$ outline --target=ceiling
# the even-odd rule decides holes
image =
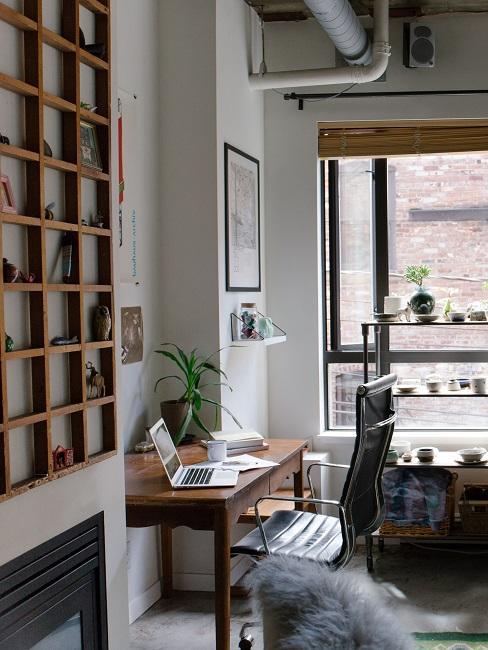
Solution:
[[[457,13],[484,12],[488,11],[488,0],[390,0],[390,15],[400,17],[433,15],[447,13]],[[302,0],[245,0],[249,4],[255,7],[258,12],[263,11],[265,21],[289,21],[304,20],[312,15]],[[373,0],[350,0],[358,16],[372,14]]]

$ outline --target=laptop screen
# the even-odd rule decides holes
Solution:
[[[155,444],[158,452],[164,465],[169,478],[172,480],[178,470],[181,466],[181,462],[177,454],[175,446],[167,429],[163,419],[161,419],[151,428],[150,433]]]

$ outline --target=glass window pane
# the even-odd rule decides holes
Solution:
[[[328,364],[328,390],[329,428],[355,428],[355,416],[356,418],[355,405],[356,393],[358,385],[363,383],[363,366],[360,364]],[[374,370],[373,366],[369,367],[370,376],[373,376]]]

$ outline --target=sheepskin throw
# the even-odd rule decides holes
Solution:
[[[412,637],[402,629],[396,617],[392,614],[376,592],[369,578],[349,570],[333,572],[325,566],[312,561],[276,555],[260,561],[249,577],[248,581],[263,617],[266,650],[413,650],[417,647]]]

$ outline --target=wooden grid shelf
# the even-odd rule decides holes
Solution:
[[[22,57],[24,68],[21,80],[0,71],[0,88],[23,97],[25,130],[23,141],[0,145],[0,155],[22,161],[25,175],[25,214],[0,213],[0,254],[10,258],[4,234],[4,224],[13,224],[24,228],[27,242],[27,269],[35,274],[35,283],[0,283],[0,390],[2,397],[0,408],[0,501],[22,494],[43,484],[112,457],[117,451],[115,381],[115,349],[113,339],[106,341],[86,341],[86,335],[92,314],[85,312],[85,293],[95,293],[108,306],[114,323],[111,213],[110,158],[111,75],[110,64],[110,0],[60,0],[60,34],[44,26],[42,12],[43,0],[24,1],[24,12],[18,12],[0,1],[0,20],[17,29],[23,37]],[[5,352],[5,295],[17,292],[25,295],[29,316],[30,347]],[[66,285],[50,281],[47,245],[48,232],[73,233],[73,282]],[[9,395],[15,391],[8,386],[10,368],[19,360],[30,367],[31,381],[30,412],[9,416]],[[19,435],[24,427],[32,430],[33,476],[18,481],[13,479],[11,438]],[[67,338],[78,337],[79,343],[59,346],[51,346],[48,330],[50,304],[49,296],[57,293],[67,309]],[[74,449],[74,465],[60,470],[53,469],[52,450],[58,445],[52,424],[53,419],[65,417],[70,424],[71,443]],[[44,207],[50,202],[44,178],[46,168],[64,173],[64,210],[59,207],[66,220],[46,220]],[[90,122],[97,128],[103,171],[82,166],[80,146],[80,121]],[[57,158],[44,155],[44,107],[59,110],[62,121],[62,154]],[[105,44],[107,53],[106,61],[79,48],[80,10],[93,13],[95,40]],[[96,209],[104,215],[107,227],[99,228],[83,224],[82,178],[93,180],[96,185]],[[44,44],[60,52],[61,90],[57,96],[44,90]],[[70,404],[54,405],[51,398],[52,388],[60,378],[51,376],[50,365],[65,361],[58,355],[65,355],[68,371]],[[106,396],[88,400],[86,363],[88,351],[96,351],[98,357],[97,368],[105,378]],[[87,235],[97,237],[98,284],[83,284],[83,245]],[[93,68],[96,112],[81,108],[80,87],[82,64]],[[96,453],[90,453],[89,410],[100,408],[102,448]]]

